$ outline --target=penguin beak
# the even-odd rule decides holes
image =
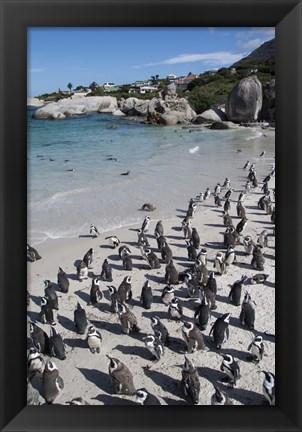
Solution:
[[[110,357],[107,353],[106,356],[110,361],[112,358],[113,357]]]

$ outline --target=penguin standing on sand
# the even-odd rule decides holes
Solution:
[[[261,248],[259,245],[255,245],[254,248],[253,253],[253,257],[251,262],[251,266],[257,270],[262,271],[264,270],[264,266],[265,260],[261,250]]]
[[[187,247],[188,259],[191,261],[196,261],[197,257],[197,251],[194,246],[191,242],[190,240],[186,240]]]
[[[223,215],[223,222],[224,226],[228,227],[233,226],[233,222],[231,217],[226,210],[225,212],[224,210]]]
[[[249,343],[248,349],[251,353],[251,360],[256,363],[259,363],[261,359],[262,360],[264,352],[264,350],[263,337],[260,335],[256,335],[250,344]]]
[[[214,267],[219,275],[225,274],[226,272],[226,266],[222,252],[217,252],[214,262]]]
[[[120,241],[118,237],[114,236],[109,236],[105,238],[105,240],[109,240],[109,243],[112,249],[114,249],[120,245]]]
[[[195,249],[199,249],[200,245],[200,238],[196,228],[193,227],[192,230],[191,239],[190,239]]]
[[[267,230],[263,230],[259,236],[257,241],[258,243],[262,248],[267,247],[268,247],[268,232]]]
[[[248,221],[249,220],[245,217],[244,216],[238,224],[237,223],[236,230],[238,234],[241,234],[243,232],[247,225]]]
[[[247,327],[248,329],[253,330],[254,330],[255,317],[255,310],[254,306],[255,302],[252,301],[250,294],[246,291],[244,299],[242,303],[242,306],[240,314],[239,319],[242,325]]]
[[[57,310],[59,309],[58,300],[57,294],[50,280],[45,280],[44,282],[44,286],[45,298],[46,296],[48,300],[48,304],[52,307],[50,308]]]
[[[242,276],[241,280],[239,280],[235,281],[233,285],[229,285],[231,288],[230,292],[228,297],[235,306],[240,306],[241,300],[241,298],[242,286],[247,279],[247,277],[246,276]]]
[[[182,334],[183,338],[187,345],[187,351],[188,353],[192,353],[198,350],[203,350],[205,349],[205,345],[203,335],[200,330],[196,327],[196,325],[190,322],[184,322],[182,329]]]
[[[123,260],[123,266],[124,270],[128,271],[132,271],[133,265],[131,256],[128,253],[124,255]]]
[[[235,386],[237,382],[240,378],[240,369],[238,364],[234,359],[232,355],[228,354],[224,354],[222,363],[220,367],[220,370],[225,373],[226,373],[230,381],[231,386],[232,388]]]
[[[183,365],[182,370],[181,389],[184,396],[188,399],[195,405],[199,404],[200,385],[199,376],[197,371],[193,363],[185,356],[185,361]]]
[[[168,286],[164,287],[161,297],[161,298],[163,302],[166,306],[170,304],[173,299],[175,294],[175,289],[172,287],[174,286],[166,285]]]
[[[122,332],[126,334],[135,333],[139,333],[140,329],[137,324],[137,320],[135,316],[127,307],[124,303],[118,303],[118,312],[120,321],[122,328]]]
[[[275,405],[275,376],[273,373],[266,371],[261,371],[263,372],[265,376],[262,387],[263,393],[265,397],[268,401],[270,405]]]
[[[209,187],[208,186],[204,194],[204,200],[206,200],[211,196],[211,192]]]
[[[102,338],[100,332],[96,330],[96,329],[93,325],[89,325],[87,335],[87,342],[90,350],[92,354],[99,353],[100,353],[100,349],[102,341]]]
[[[210,331],[209,335],[213,334],[213,342],[217,349],[221,349],[222,344],[226,342],[228,340],[229,336],[229,322],[231,314],[230,313],[226,313],[217,318]]]
[[[220,195],[221,191],[221,187],[220,183],[217,183],[217,184],[214,189],[214,193],[218,196]]]
[[[205,266],[207,266],[207,250],[204,248],[202,248],[198,254],[197,257],[197,259],[201,261],[201,263]]]
[[[236,256],[234,247],[230,245],[227,250],[225,254],[224,262],[226,266],[230,266],[230,265],[235,263],[236,261]]]
[[[167,329],[157,316],[153,316],[152,318],[151,316],[151,326],[154,332],[158,332],[156,333],[161,335],[160,336],[159,338],[165,346],[169,345],[169,334]]]
[[[97,238],[99,235],[99,233],[97,227],[95,225],[91,224],[90,227],[90,236],[91,234],[93,238]]]
[[[211,404],[214,405],[233,405],[232,401],[230,400],[225,392],[221,391],[218,387],[214,386],[215,390],[215,392],[211,399]]]
[[[74,311],[74,321],[77,333],[80,334],[84,334],[89,323],[87,318],[85,309],[83,308],[79,302],[78,302],[75,310]]]
[[[212,271],[209,276],[207,282],[207,286],[209,290],[211,290],[215,297],[217,293],[217,281],[215,275],[216,274]]]
[[[164,244],[168,242],[167,241],[166,237],[162,236],[160,236],[156,233],[155,232],[155,236],[157,243],[158,250],[161,251]]]
[[[158,398],[152,394],[148,392],[145,388],[140,388],[142,389],[138,389],[135,394],[136,398],[135,400],[137,404],[142,405],[161,405],[161,404]]]
[[[269,275],[267,274],[262,273],[258,273],[251,277],[250,279],[250,283],[254,285],[255,284],[261,284],[265,282],[268,279]]]
[[[96,305],[103,297],[103,295],[100,289],[100,284],[101,280],[100,277],[95,277],[92,281],[92,283],[90,291],[90,300],[88,304],[91,305]]]
[[[151,219],[149,216],[146,216],[142,224],[141,230],[143,231],[141,232],[146,232],[148,231],[148,227],[150,223]]]
[[[163,236],[164,236],[164,230],[162,222],[162,220],[159,220],[156,225],[154,233],[156,235],[158,235],[158,237]]]
[[[28,373],[32,374],[39,373],[43,373],[44,369],[44,362],[43,358],[39,352],[35,347],[31,347],[29,350],[28,357],[27,356]]]
[[[84,256],[82,261],[87,265],[88,269],[90,269],[92,268],[93,256],[94,251],[93,248],[90,248],[86,254]]]
[[[48,360],[45,365],[42,382],[42,392],[44,398],[48,404],[52,404],[59,394],[64,388],[64,384],[63,379],[59,376],[59,372],[56,366],[52,361]]]
[[[250,235],[244,237],[243,242],[244,248],[246,255],[252,255],[253,253],[254,248],[255,244]]]
[[[222,203],[221,199],[219,195],[215,194],[214,197],[214,202],[217,207],[222,207]]]
[[[183,234],[185,239],[190,239],[192,235],[191,221],[186,221],[188,222],[183,221],[182,224],[182,228]]]
[[[112,274],[112,270],[109,264],[107,259],[105,259],[102,265],[102,270],[100,276],[101,280],[109,282],[111,282],[113,281]]]
[[[48,297],[40,297],[41,301],[41,310],[39,314],[39,321],[44,324],[49,324],[54,325],[56,324],[54,320],[53,310],[49,301]]]
[[[226,212],[226,213],[230,211],[231,209],[231,205],[230,200],[231,199],[227,198],[224,204],[224,212]]]
[[[170,285],[174,285],[179,283],[179,274],[177,270],[174,265],[172,258],[169,263],[166,265],[165,272],[165,280],[164,278],[165,283]]]
[[[144,283],[141,294],[140,301],[142,305],[145,309],[150,309],[152,305],[153,299],[153,295],[151,285],[150,285],[148,280]]]
[[[115,286],[108,286],[109,292],[110,297],[111,305],[110,309],[112,313],[118,313],[118,303],[123,301],[122,300],[121,297],[117,290]]]
[[[30,335],[31,337],[34,345],[39,352],[43,354],[49,354],[49,338],[47,334],[39,327],[38,327],[35,323],[31,322],[29,323]]]
[[[141,248],[141,246],[145,247],[145,246],[149,247],[150,245],[148,241],[148,239],[145,233],[145,231],[144,233],[141,228],[137,229],[138,243],[138,244]],[[128,248],[129,252],[130,254],[130,250]]]
[[[66,358],[65,345],[61,336],[56,330],[54,327],[51,327],[50,332],[50,342],[49,340],[50,346],[50,352],[51,356],[56,357],[61,360],[63,360]]]
[[[79,265],[77,267],[77,275],[79,282],[81,282],[85,279],[88,279],[88,268],[85,262],[83,261],[81,261]]]
[[[228,178],[226,178],[224,182],[222,187],[225,188],[229,189],[230,187],[230,179]]]
[[[183,308],[181,303],[179,299],[174,297],[173,297],[169,305],[168,309],[168,313],[171,319],[178,321],[182,319],[183,313]]]
[[[132,280],[131,276],[126,276],[121,283],[118,289],[118,292],[120,296],[122,302],[127,302],[131,300],[132,296]]]
[[[162,259],[164,262],[164,263],[168,264],[172,259],[173,258],[171,249],[167,243],[167,242],[164,241],[162,244],[161,249],[161,253]]]
[[[246,216],[246,212],[245,208],[242,203],[243,202],[239,201],[238,202],[236,206],[237,216],[241,218],[247,217]]]
[[[155,361],[159,361],[164,354],[164,347],[162,342],[156,337],[152,335],[147,335],[147,336],[143,338],[146,348],[153,354],[154,358]]]
[[[133,381],[133,376],[128,367],[117,358],[113,358],[108,355],[107,356],[109,359],[108,369],[109,375],[111,379],[112,384],[114,393],[119,394],[131,395],[135,394],[135,389]]]
[[[148,248],[144,250],[148,262],[151,269],[157,269],[161,268],[161,265],[158,258],[155,254],[151,249]]]
[[[120,258],[122,261],[124,257],[131,254],[131,252],[129,248],[125,245],[123,245],[119,247],[118,252]]]
[[[57,281],[59,288],[61,292],[66,293],[69,291],[69,281],[67,275],[62,269],[60,266],[58,272],[57,277]]]
[[[206,330],[207,325],[210,317],[210,311],[209,304],[207,300],[205,294],[202,299],[200,304],[195,312],[194,317],[195,320],[197,320],[200,330]]]
[[[189,297],[194,298],[194,297],[197,298],[199,294],[199,288],[198,290],[199,284],[199,283],[195,275],[192,275],[192,274],[188,272],[185,274],[184,281],[186,283],[188,294]]]

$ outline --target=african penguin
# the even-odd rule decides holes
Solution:
[[[169,302],[168,313],[171,319],[179,321],[182,318],[183,314],[183,308],[181,303],[179,299],[174,297],[173,297],[170,303]]]
[[[198,350],[203,350],[205,349],[205,345],[203,336],[201,332],[196,326],[196,325],[190,322],[184,322],[182,329],[182,334],[183,338],[187,345],[187,351],[188,353],[192,353]]]
[[[161,298],[163,302],[166,306],[169,305],[173,298],[174,298],[175,290],[172,285],[168,285],[163,289],[162,293]]]
[[[30,321],[29,323],[30,335],[32,339],[34,345],[39,352],[45,354],[49,354],[49,338],[47,334],[39,327],[34,323]]]
[[[257,270],[263,271],[264,269],[265,258],[264,257],[262,253],[261,248],[259,245],[255,245],[253,251],[253,257],[251,262],[251,266]]]
[[[118,237],[114,236],[109,236],[105,238],[105,240],[109,240],[109,243],[112,249],[114,249],[120,245],[120,241]]]
[[[27,244],[27,257],[31,262],[35,262],[37,260],[41,259],[41,257],[36,249],[32,247]]]
[[[58,301],[58,297],[56,292],[50,280],[45,280],[44,283],[44,287],[45,297],[47,297],[48,301],[48,303],[52,309],[58,310],[59,308]]]
[[[103,295],[100,289],[100,284],[101,280],[100,277],[95,277],[92,281],[92,283],[90,291],[90,299],[88,305],[96,305],[103,297]]]
[[[51,326],[50,333],[50,338],[49,342],[50,348],[50,353],[53,357],[57,357],[58,359],[63,360],[66,358],[65,345],[61,336],[56,330],[53,326]]]
[[[226,373],[230,381],[231,387],[233,388],[236,384],[237,382],[240,378],[240,370],[239,365],[234,359],[232,355],[228,354],[223,354],[225,355],[222,355],[223,360],[221,364],[220,369],[221,371]]]
[[[127,307],[124,303],[118,303],[118,312],[120,321],[122,328],[122,332],[126,334],[135,333],[139,333],[140,329],[137,324],[137,320],[135,316]]]
[[[44,368],[44,360],[40,353],[39,352],[35,347],[31,347],[29,350],[27,359],[28,371],[29,373],[34,374],[38,372],[43,374]]]
[[[148,392],[145,388],[140,388],[142,389],[138,389],[135,394],[136,398],[135,401],[140,405],[161,405],[161,404],[158,398],[152,394]]]
[[[97,238],[99,236],[99,232],[96,226],[92,224],[90,226],[90,234],[91,234],[93,238]]]
[[[107,356],[109,359],[108,369],[112,384],[114,393],[118,394],[133,395],[135,394],[135,389],[133,381],[133,376],[127,366],[118,359],[111,357],[108,354]]]
[[[39,321],[44,324],[49,324],[54,325],[56,324],[54,320],[53,310],[49,302],[49,301],[48,297],[40,297],[41,301],[41,310],[39,314]]]
[[[77,333],[80,334],[84,334],[89,323],[87,318],[85,309],[83,308],[79,302],[78,302],[75,310],[74,311],[74,321]]]
[[[179,274],[177,270],[174,265],[172,258],[166,266],[165,271],[165,276],[164,280],[166,284],[173,285],[177,285],[179,282]]]
[[[93,325],[89,325],[87,332],[87,342],[91,353],[95,354],[96,353],[100,353],[100,348],[102,341],[102,337],[99,331],[97,331],[95,327]]]
[[[251,298],[250,294],[246,291],[244,299],[241,306],[241,310],[240,314],[239,319],[242,325],[247,327],[248,329],[253,330],[254,330],[255,317],[255,309],[253,304],[255,304],[255,303]]]
[[[62,269],[60,266],[57,275],[57,281],[60,291],[64,293],[67,293],[69,289],[69,281],[67,275]]]
[[[152,335],[146,335],[148,336],[144,337],[143,338],[145,345],[145,347],[153,354],[154,358],[155,361],[159,361],[164,354],[164,346],[162,342],[156,336]]]
[[[261,359],[262,360],[264,352],[264,350],[263,337],[260,335],[256,335],[253,339],[251,343],[249,344],[248,349],[251,353],[251,360],[256,363],[259,363]]]
[[[159,220],[156,225],[154,233],[156,235],[158,235],[158,237],[163,236],[164,236],[164,230],[162,222],[162,220]]]
[[[222,252],[217,252],[214,262],[214,267],[219,275],[226,273],[226,266]]]
[[[92,266],[93,258],[93,254],[94,252],[93,248],[90,248],[84,256],[82,261],[85,263],[88,268],[89,269],[93,268]]]
[[[107,259],[105,259],[102,265],[102,270],[100,276],[101,280],[109,282],[111,282],[113,281],[112,274],[112,270],[109,264]]]
[[[152,318],[151,316],[151,326],[154,332],[156,332],[161,335],[160,336],[159,339],[161,340],[164,345],[169,345],[169,334],[167,328],[165,327],[157,316],[153,316]]]
[[[229,285],[231,288],[230,292],[228,298],[229,296],[230,301],[236,306],[240,306],[241,302],[241,298],[242,286],[247,279],[247,277],[246,276],[242,276],[241,280],[238,280],[233,283],[233,285]]]
[[[85,279],[88,279],[88,268],[85,262],[83,261],[81,261],[79,265],[77,267],[77,276],[79,281],[82,282],[84,278]]]
[[[148,227],[150,223],[151,219],[149,216],[146,216],[142,224],[141,230],[143,231],[141,232],[146,232],[148,231]]]
[[[213,342],[217,349],[221,349],[222,344],[226,342],[228,340],[229,336],[229,322],[231,314],[229,312],[218,317],[212,326],[209,335],[213,334]]]
[[[273,373],[266,371],[261,371],[263,372],[265,376],[262,387],[263,393],[265,397],[268,401],[270,405],[275,405],[275,376]]]
[[[190,400],[190,402],[196,405],[199,403],[200,385],[199,376],[197,371],[193,363],[185,356],[185,361],[182,368],[181,390],[185,397]]]
[[[157,269],[161,268],[161,265],[158,258],[155,254],[151,249],[145,249],[145,255],[146,253],[147,260],[151,269]]]
[[[127,302],[131,300],[132,296],[132,289],[131,291],[132,285],[132,280],[131,276],[126,276],[123,280],[119,286],[118,291],[119,294],[121,298],[122,302]]]
[[[52,361],[48,360],[45,365],[42,382],[42,393],[44,398],[48,404],[52,404],[59,394],[64,388],[64,384],[63,379],[59,376],[59,372],[56,366]]]
[[[219,389],[219,388],[215,386],[215,392],[211,400],[212,405],[233,405],[232,401],[228,398],[227,394]]]
[[[145,309],[150,309],[152,305],[153,299],[153,295],[151,286],[148,280],[144,283],[141,293],[140,301],[142,305]]]

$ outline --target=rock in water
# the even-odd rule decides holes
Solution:
[[[229,120],[236,122],[246,122],[258,120],[257,119],[262,106],[263,95],[262,97],[262,86],[260,82],[256,76],[249,76],[251,77],[244,78],[235,86],[229,95],[226,102],[226,113]]]

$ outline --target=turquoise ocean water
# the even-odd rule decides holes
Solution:
[[[49,238],[69,238],[87,234],[91,223],[95,224],[101,232],[141,222],[147,213],[138,210],[148,201],[156,206],[156,212],[150,213],[151,217],[158,219],[175,217],[178,209],[186,209],[190,198],[209,187],[212,191],[217,182],[221,183],[229,176],[233,187],[240,188],[245,184],[246,174],[242,168],[247,160],[256,163],[259,173],[267,173],[274,162],[275,149],[273,140],[269,140],[258,130],[251,128],[223,131],[212,131],[205,128],[196,130],[180,126],[172,127],[143,125],[141,120],[115,117],[109,114],[93,114],[83,117],[55,121],[31,119],[34,108],[28,108],[28,138],[27,142],[28,164],[28,242],[33,245]],[[266,159],[260,161],[258,157],[262,150],[266,150]],[[130,175],[124,176],[120,174],[129,171]]]

